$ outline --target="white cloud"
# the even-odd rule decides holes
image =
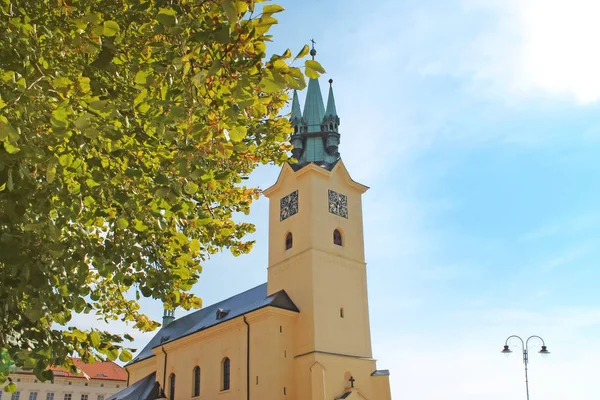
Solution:
[[[595,102],[600,99],[600,55],[597,42],[600,35],[600,3],[596,0],[511,0],[499,1],[465,0],[464,4],[466,8],[476,12],[487,11],[492,19],[489,25],[473,43],[474,53],[471,57],[467,56],[467,70],[472,70],[474,79],[490,83],[494,89],[508,90],[511,95],[523,95],[550,94],[570,97],[583,104]]]

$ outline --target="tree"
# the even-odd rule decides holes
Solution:
[[[32,370],[40,380],[51,379],[49,364],[74,368],[68,356],[76,353],[86,362],[104,358],[130,361],[131,352],[123,338],[105,331],[79,329],[68,325],[73,313],[95,313],[101,321],[129,320],[137,330],[152,330],[158,326],[140,311],[137,301],[142,296],[160,299],[169,307],[198,308],[202,301],[188,292],[198,279],[203,259],[225,247],[235,255],[250,251],[252,243],[243,239],[255,227],[234,221],[234,213],[248,213],[251,203],[261,192],[241,184],[258,163],[287,162],[289,123],[281,111],[289,98],[287,89],[302,89],[306,83],[301,69],[291,66],[291,51],[265,59],[269,28],[278,21],[272,16],[284,9],[272,3],[255,10],[256,0],[0,0],[2,19],[0,38],[0,279],[0,383],[5,382],[10,365]],[[305,63],[305,75],[313,78],[325,71],[311,59]],[[309,52],[306,45],[296,58],[303,58]],[[14,391],[12,382],[4,390]]]

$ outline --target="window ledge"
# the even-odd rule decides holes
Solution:
[[[225,394],[231,392],[231,389],[226,389],[228,390],[222,390],[218,393],[221,394]]]

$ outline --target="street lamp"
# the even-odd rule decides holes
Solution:
[[[551,353],[548,351],[544,341],[540,336],[534,335],[531,336],[525,341],[520,337],[516,335],[511,335],[506,339],[504,347],[501,353],[509,356],[512,352],[509,347],[508,342],[510,339],[515,338],[519,339],[521,341],[523,353],[523,359],[525,370],[525,378],[526,386],[527,400],[529,400],[528,375],[528,345],[529,341],[533,338],[540,340],[542,344],[541,348],[542,349],[538,352],[544,356],[546,356]]]

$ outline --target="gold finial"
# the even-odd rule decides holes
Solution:
[[[317,53],[317,52],[315,48],[316,41],[315,43],[314,39],[312,39],[311,38],[312,48],[310,52],[310,56],[311,54],[313,61],[315,57]]]

